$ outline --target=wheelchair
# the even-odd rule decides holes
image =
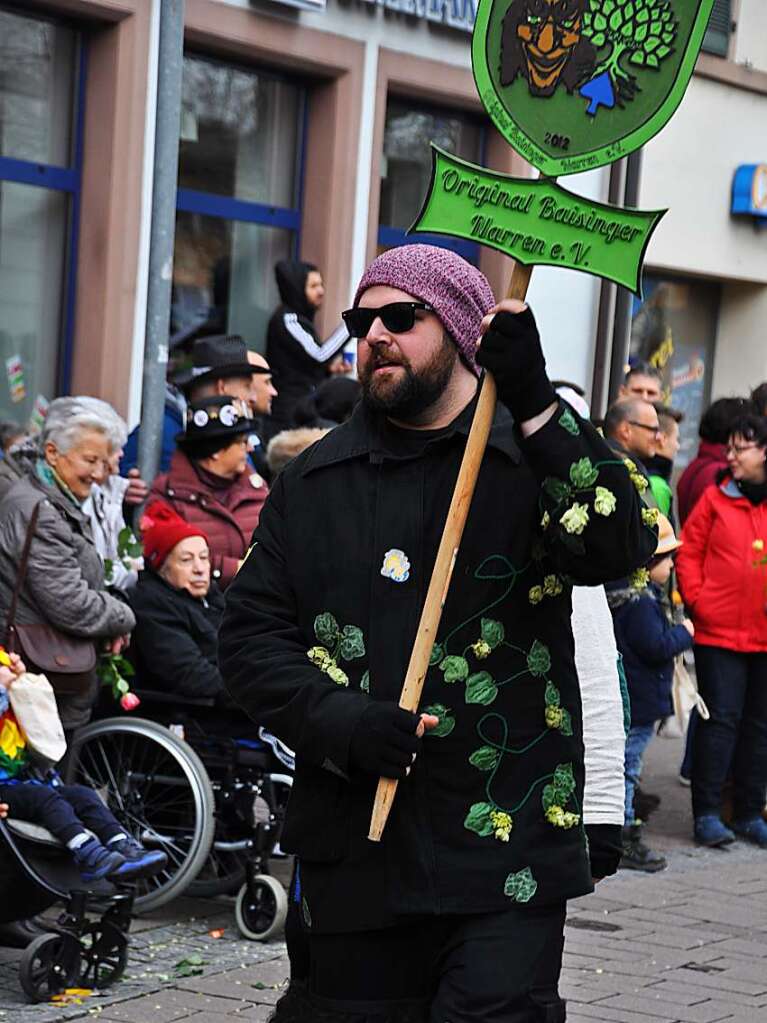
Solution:
[[[135,912],[141,914],[159,908],[182,894],[204,897],[236,893],[235,920],[242,935],[251,940],[268,940],[284,928],[288,905],[283,885],[269,873],[269,862],[277,844],[292,783],[292,762],[283,749],[263,739],[231,739],[232,717],[223,722],[212,701],[185,699],[180,710],[178,696],[135,688],[145,712],[150,711],[151,719],[124,716],[99,718],[75,733],[63,772],[67,782],[89,785],[99,791],[123,827],[147,848],[160,848],[168,855],[168,866],[157,875],[136,881]]]
[[[95,988],[101,989],[117,982],[123,976],[128,956],[128,939],[134,896],[132,886],[118,886],[104,880],[86,884],[80,876],[69,854],[48,830],[29,822],[10,819],[0,821],[0,885],[4,895],[0,903],[0,922],[7,923],[26,919],[62,901],[64,909],[49,931],[38,936],[24,950],[19,961],[19,977],[22,988],[30,1002],[46,1001],[70,987]]]

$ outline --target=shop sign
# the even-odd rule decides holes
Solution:
[[[476,0],[362,0],[362,2],[378,6],[417,18],[444,25],[470,33],[473,31],[476,15]]]
[[[760,221],[767,223],[767,163],[755,165],[741,165],[736,171],[733,182],[731,211],[732,215],[744,215],[753,217]]]

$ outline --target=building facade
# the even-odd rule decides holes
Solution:
[[[479,103],[470,68],[470,31],[475,11],[473,0],[300,0],[295,4],[256,0],[186,0],[183,87],[171,326],[171,339],[185,337],[202,323],[243,334],[251,347],[263,348],[266,321],[277,300],[272,266],[278,259],[295,256],[319,265],[327,281],[327,294],[320,329],[328,333],[336,324],[367,261],[383,248],[401,243],[421,204],[430,176],[429,140],[489,168],[527,176],[532,171],[495,132]],[[0,0],[0,46],[5,56],[0,84],[0,345],[7,386],[0,385],[0,416],[23,421],[43,413],[46,400],[60,393],[93,392],[112,402],[133,424],[139,417],[146,310],[159,0]],[[662,361],[671,385],[686,387],[685,360],[704,359],[690,368],[701,396],[745,389],[767,376],[759,313],[767,306],[767,235],[729,212],[729,191],[738,165],[767,163],[767,8],[760,0],[717,1],[721,24],[708,43],[721,52],[702,54],[688,94],[671,124],[645,150],[639,206],[671,206],[648,252],[645,303],[636,305],[630,352]],[[541,326],[552,374],[590,387],[598,358],[599,311],[608,285],[576,272],[538,268],[528,294]],[[490,250],[456,242],[455,247],[485,271],[499,296],[507,286],[512,262]],[[568,178],[568,189],[604,201],[609,193],[609,169]]]

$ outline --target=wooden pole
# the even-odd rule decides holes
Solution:
[[[399,703],[403,709],[414,712],[418,709],[433,647],[437,634],[463,532],[495,412],[496,400],[496,386],[491,374],[485,373],[431,578]],[[379,778],[368,837],[372,841],[380,841],[399,784],[395,779]],[[533,267],[515,263],[506,298],[525,300]]]

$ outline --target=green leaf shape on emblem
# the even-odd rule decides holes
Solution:
[[[561,797],[560,805],[564,806],[567,800],[575,789],[575,780],[573,774],[573,770],[571,762],[566,764],[559,764],[555,770],[552,785]]]
[[[589,488],[595,483],[598,478],[599,474],[588,456],[585,456],[570,466],[569,474],[572,484],[579,489]]]
[[[369,675],[369,671],[366,670],[362,677],[360,681],[360,690],[366,693],[369,693],[370,680]]]
[[[432,666],[437,665],[444,658],[444,649],[441,644],[435,643],[432,648],[429,664]]]
[[[580,434],[580,428],[575,418],[569,409],[565,409],[558,421],[558,424],[572,436],[576,436]]]
[[[529,867],[527,867],[515,873],[508,874],[504,887],[504,893],[514,901],[520,903],[526,903],[532,899],[536,892],[538,885]]]
[[[494,827],[490,818],[494,809],[492,805],[486,802],[473,803],[468,813],[464,822],[464,827],[474,832],[481,837],[487,837],[493,833]]]
[[[537,639],[533,643],[531,648],[527,656],[527,663],[530,673],[534,676],[539,677],[545,675],[549,670],[551,666],[551,660],[548,647]]]
[[[560,704],[560,693],[556,686],[550,681],[548,681],[545,690],[545,695],[544,697],[546,706],[554,706],[558,707]]]
[[[567,710],[563,709],[562,712],[562,721],[559,727],[561,733],[566,736],[572,736],[573,733],[571,715]]]
[[[498,693],[498,688],[492,676],[487,671],[482,671],[474,674],[469,677],[466,682],[465,701],[468,704],[478,704],[486,706],[492,703],[495,699]]]
[[[338,623],[334,616],[328,611],[317,616],[314,623],[314,630],[318,640],[326,647],[331,648],[336,644],[340,634]]]
[[[365,648],[363,634],[361,629],[352,625],[346,625],[341,632],[340,655],[344,660],[350,660],[365,656]]]
[[[444,737],[450,734],[455,727],[455,720],[450,709],[440,703],[434,703],[422,709],[421,713],[429,714],[439,717],[439,724],[425,734],[428,737]]]
[[[498,762],[499,756],[499,751],[489,746],[483,746],[472,753],[469,758],[470,764],[481,771],[489,771],[494,769]]]
[[[467,660],[461,656],[453,655],[449,655],[442,660],[440,667],[444,674],[444,680],[447,684],[465,680],[469,674],[469,666]]]
[[[547,495],[557,502],[560,502],[565,499],[570,495],[570,486],[562,480],[555,477],[547,477],[543,482],[542,486]]]
[[[505,630],[502,623],[493,619],[481,618],[481,638],[493,649],[499,646],[503,641],[505,637]]]

